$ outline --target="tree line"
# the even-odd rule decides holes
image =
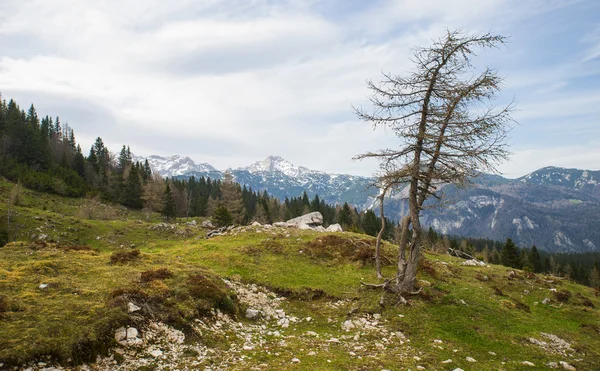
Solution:
[[[428,247],[435,250],[447,251],[451,249],[460,251],[491,264],[497,264],[536,273],[550,274],[568,278],[575,282],[595,288],[600,290],[600,252],[572,253],[551,253],[538,249],[534,244],[529,248],[519,247],[509,238],[504,242],[481,238],[470,238],[439,234],[430,227],[426,237]]]
[[[361,213],[346,203],[342,205],[328,205],[316,195],[312,200],[305,194],[280,200],[264,192],[258,192],[234,182],[230,173],[222,180],[206,178],[164,179],[153,173],[147,160],[143,163],[134,161],[129,146],[123,145],[118,155],[111,153],[99,136],[92,145],[86,155],[76,140],[74,129],[59,119],[48,116],[40,118],[33,104],[25,111],[12,99],[7,102],[0,97],[0,175],[31,189],[73,197],[92,196],[107,202],[115,202],[133,209],[144,209],[161,213],[167,217],[214,217],[217,210],[223,218],[218,224],[246,224],[251,222],[270,223],[287,220],[310,212],[319,211],[323,216],[325,226],[338,222],[344,229],[375,235],[382,220],[372,212]],[[390,220],[386,220],[386,238],[390,237],[393,225]]]

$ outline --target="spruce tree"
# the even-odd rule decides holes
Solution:
[[[231,214],[225,206],[221,205],[222,206],[218,206],[213,214],[212,219],[212,223],[217,226],[219,227],[223,227],[231,225],[233,221],[232,215]]]
[[[162,200],[163,202],[162,214],[168,221],[175,216],[175,203],[172,191],[168,182],[166,182]]]
[[[533,272],[538,273],[542,272],[542,265],[541,258],[536,246],[534,244],[529,252],[528,257],[528,259],[530,264],[533,270]]]
[[[337,222],[342,226],[344,230],[348,229],[352,222],[352,213],[348,204],[349,203],[344,203],[338,215]]]
[[[381,223],[379,218],[375,214],[372,210],[367,210],[364,215],[363,222],[362,221],[364,232],[371,236],[377,236],[381,227]]]
[[[143,205],[142,198],[141,199],[142,191],[142,186],[139,173],[139,167],[135,166],[132,166],[127,179],[124,190],[122,194],[122,204],[131,208],[137,209],[141,209]]]
[[[233,223],[239,224],[243,224],[246,215],[246,210],[244,206],[244,201],[242,197],[242,192],[239,185],[234,183],[232,174],[226,171],[223,181],[220,186],[221,198],[218,202],[218,206],[224,206],[231,215]]]
[[[500,255],[501,263],[502,265],[514,268],[518,268],[519,264],[519,259],[520,259],[518,250],[516,246],[509,237],[501,250]]]

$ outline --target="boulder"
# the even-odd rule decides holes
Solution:
[[[272,224],[274,225],[272,226],[276,227],[283,228],[295,227],[295,225],[287,223],[288,222],[276,222]]]
[[[343,230],[341,226],[342,225],[335,223],[337,224],[333,224],[326,228],[326,231],[329,232],[342,232]]]
[[[319,212],[312,212],[289,220],[285,223],[291,224],[298,227],[303,224],[310,225],[308,226],[315,227],[323,224],[323,215]]]
[[[250,225],[256,227],[258,226],[261,226],[261,223],[260,223],[256,221],[255,221]]]
[[[204,220],[201,224],[202,227],[205,228],[214,228],[216,227],[212,224],[211,220]]]
[[[471,260],[467,260],[461,263],[461,265],[466,266],[486,266],[486,263],[483,262],[475,259],[469,259]]]
[[[246,312],[246,318],[247,318],[251,320],[255,320],[259,318],[260,316],[260,311],[255,309],[248,308]]]
[[[141,310],[142,309],[138,306],[131,302],[129,302],[128,305],[128,312],[131,313]]]

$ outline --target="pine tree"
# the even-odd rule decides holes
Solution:
[[[219,206],[224,206],[231,215],[233,223],[240,224],[244,224],[245,215],[246,211],[244,205],[244,201],[242,197],[242,192],[238,184],[233,182],[233,177],[230,172],[226,172],[222,184],[221,182],[220,191],[222,196],[219,202]]]
[[[174,217],[176,212],[175,207],[175,203],[172,191],[168,182],[166,182],[165,189],[163,195],[162,201],[163,201],[162,215],[168,220]]]
[[[371,236],[377,236],[381,227],[380,217],[379,219],[372,210],[367,210],[364,215],[363,222],[362,221],[363,228],[365,233]]]
[[[216,226],[221,227],[232,225],[233,219],[231,214],[226,207],[221,205],[217,207],[212,217],[212,221]]]
[[[533,270],[533,272],[537,273],[542,272],[542,265],[541,258],[536,246],[534,244],[529,252],[528,257],[528,259],[530,264]]]
[[[517,247],[510,238],[508,238],[502,249],[500,253],[500,257],[502,265],[515,268],[518,268],[519,264],[519,259],[520,259]]]
[[[135,166],[132,166],[129,172],[128,176],[122,196],[121,203],[126,206],[136,209],[141,209],[143,205],[141,196],[142,194],[142,186],[139,173],[139,167]]]
[[[600,272],[596,266],[593,266],[591,271],[590,274],[590,285],[591,287],[596,289],[600,289]]]
[[[337,221],[342,227],[345,231],[352,223],[352,213],[348,204],[349,203],[344,203],[338,215]]]

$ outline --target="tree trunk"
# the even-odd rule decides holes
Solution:
[[[385,228],[384,206],[383,203],[385,194],[385,190],[380,197],[380,210],[381,224],[381,228],[377,236],[375,252],[376,272],[378,280],[383,278],[381,270],[380,248],[382,236],[384,232]]]

